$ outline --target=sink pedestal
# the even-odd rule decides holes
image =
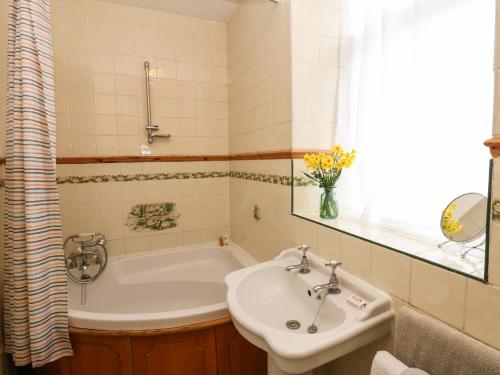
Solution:
[[[271,356],[268,353],[267,359],[268,375],[292,375],[292,374],[283,370],[279,368]],[[303,373],[293,374],[294,375],[312,375],[312,371],[308,371]]]

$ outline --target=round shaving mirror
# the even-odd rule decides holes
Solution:
[[[450,241],[458,243],[464,246],[480,239],[485,235],[487,215],[487,198],[481,194],[477,193],[467,193],[456,198],[448,204],[442,214],[440,223],[442,234]],[[476,248],[484,243],[484,240],[471,248]]]

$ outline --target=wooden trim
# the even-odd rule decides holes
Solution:
[[[157,329],[137,330],[99,330],[79,328],[70,326],[69,333],[76,334],[98,336],[152,336],[168,334],[173,334],[196,331],[218,326],[230,323],[232,320],[230,316],[226,316],[215,320],[197,323],[189,325]]]
[[[490,148],[490,152],[493,158],[500,157],[500,136],[496,136],[484,142],[484,145]]]
[[[307,153],[323,151],[321,150],[279,150],[277,151],[272,151],[245,153],[241,153],[226,155],[173,155],[143,156],[96,156],[80,157],[76,156],[66,157],[57,157],[57,164],[93,164],[116,163],[136,163],[159,162],[189,162],[212,161],[230,161],[253,160],[271,160],[294,159],[301,159]],[[5,158],[0,158],[0,165],[5,164]]]
[[[292,150],[281,150],[279,151],[257,152],[249,153],[245,153],[233,154],[229,155],[229,160],[233,161],[244,160],[269,160],[286,159],[290,159],[292,155]]]
[[[133,163],[156,162],[185,162],[208,161],[227,161],[229,156],[223,155],[166,155],[162,156],[118,156],[86,157],[57,157],[57,164],[89,164],[112,163]]]

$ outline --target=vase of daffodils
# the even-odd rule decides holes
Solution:
[[[356,157],[356,149],[349,152],[344,151],[341,145],[335,145],[329,153],[312,153],[304,155],[304,161],[309,171],[303,173],[323,190],[320,201],[320,218],[325,219],[337,219],[339,210],[335,192],[336,184],[344,168],[350,168]]]

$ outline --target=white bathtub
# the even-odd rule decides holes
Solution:
[[[111,257],[106,269],[96,282],[87,286],[85,304],[81,305],[81,286],[69,280],[69,323],[71,327],[101,330],[141,330],[165,328],[191,324],[217,319],[228,315],[224,279],[227,274],[235,270],[255,263],[255,261],[239,247],[232,245],[222,248],[212,244],[156,251],[132,256],[116,258]]]

